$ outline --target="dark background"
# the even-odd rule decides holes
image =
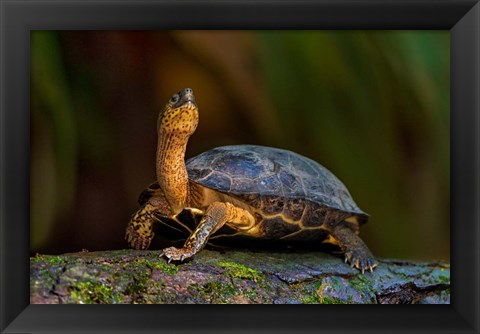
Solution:
[[[74,251],[125,248],[124,230],[130,216],[137,209],[136,196],[155,178],[156,117],[161,106],[174,92],[186,87],[193,87],[200,110],[200,123],[188,146],[187,158],[217,146],[232,144],[255,144],[287,148],[316,160],[336,174],[347,186],[358,205],[372,217],[360,234],[377,256],[384,257],[449,260],[450,187],[449,82],[449,32],[445,31],[185,31],[160,32],[68,31],[60,32],[36,31],[31,33],[31,252],[61,253]]]

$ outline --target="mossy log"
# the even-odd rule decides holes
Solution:
[[[168,264],[164,258],[160,258],[157,251],[120,250],[116,251],[70,253],[58,256],[40,255],[31,258],[30,302],[34,304],[81,303],[255,303],[293,304],[312,303],[337,304],[366,303],[371,304],[426,303],[450,303],[450,268],[448,264],[436,263],[382,260],[373,273],[367,272],[363,275],[343,262],[341,257],[321,252],[277,252],[233,250],[219,252],[210,250],[203,250],[191,261],[181,264]]]

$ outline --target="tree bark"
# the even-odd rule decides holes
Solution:
[[[368,304],[433,303],[450,303],[450,265],[443,263],[437,263],[382,260],[373,273],[367,272],[363,275],[343,262],[342,257],[320,252],[285,252],[230,250],[221,252],[203,249],[192,261],[180,264],[167,263],[165,259],[158,256],[158,251],[119,250],[115,251],[70,253],[58,256],[40,255],[30,258],[30,300],[31,304],[88,303],[244,303],[297,304],[308,303],[341,304],[364,303]]]

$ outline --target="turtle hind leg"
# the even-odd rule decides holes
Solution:
[[[349,262],[351,266],[356,268],[362,272],[362,275],[366,269],[372,271],[378,264],[378,262],[361,238],[349,227],[346,225],[341,223],[336,226],[329,231],[337,241],[345,257],[345,262]]]
[[[129,244],[132,248],[137,249],[143,250],[148,248],[154,236],[153,227],[156,220],[154,214],[158,210],[153,206],[148,203],[144,205],[132,216],[126,229],[125,238]]]
[[[221,228],[227,222],[232,223],[237,229],[249,229],[254,223],[254,218],[249,212],[241,208],[235,206],[230,203],[214,202],[206,209],[206,211],[197,227],[186,241],[183,247],[179,249],[175,247],[170,247],[163,250],[163,254],[167,257],[168,261],[181,261],[190,258],[203,249],[207,243],[210,236]]]

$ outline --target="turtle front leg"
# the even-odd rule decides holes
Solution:
[[[361,238],[349,227],[340,223],[330,231],[331,235],[337,240],[339,245],[345,256],[345,262],[349,262],[351,266],[356,268],[362,272],[362,275],[366,269],[372,271],[378,264],[378,262]]]
[[[148,248],[154,236],[153,227],[155,219],[154,214],[157,210],[155,207],[148,203],[146,203],[132,216],[126,229],[125,238],[131,247],[135,249],[139,249],[143,250]]]
[[[239,230],[250,228],[254,223],[254,218],[249,212],[241,208],[235,206],[230,203],[214,202],[206,209],[205,213],[197,227],[186,241],[183,248],[179,249],[174,247],[170,247],[163,250],[163,254],[169,261],[182,261],[191,257],[203,249],[207,243],[210,236],[221,228],[226,222],[233,223]]]
[[[168,212],[169,208],[165,199],[161,196],[154,196],[149,199],[148,202],[141,206],[140,208],[131,218],[126,229],[125,238],[132,248],[143,250],[148,248],[154,236],[154,232],[153,230],[155,222],[158,220],[154,214]]]

